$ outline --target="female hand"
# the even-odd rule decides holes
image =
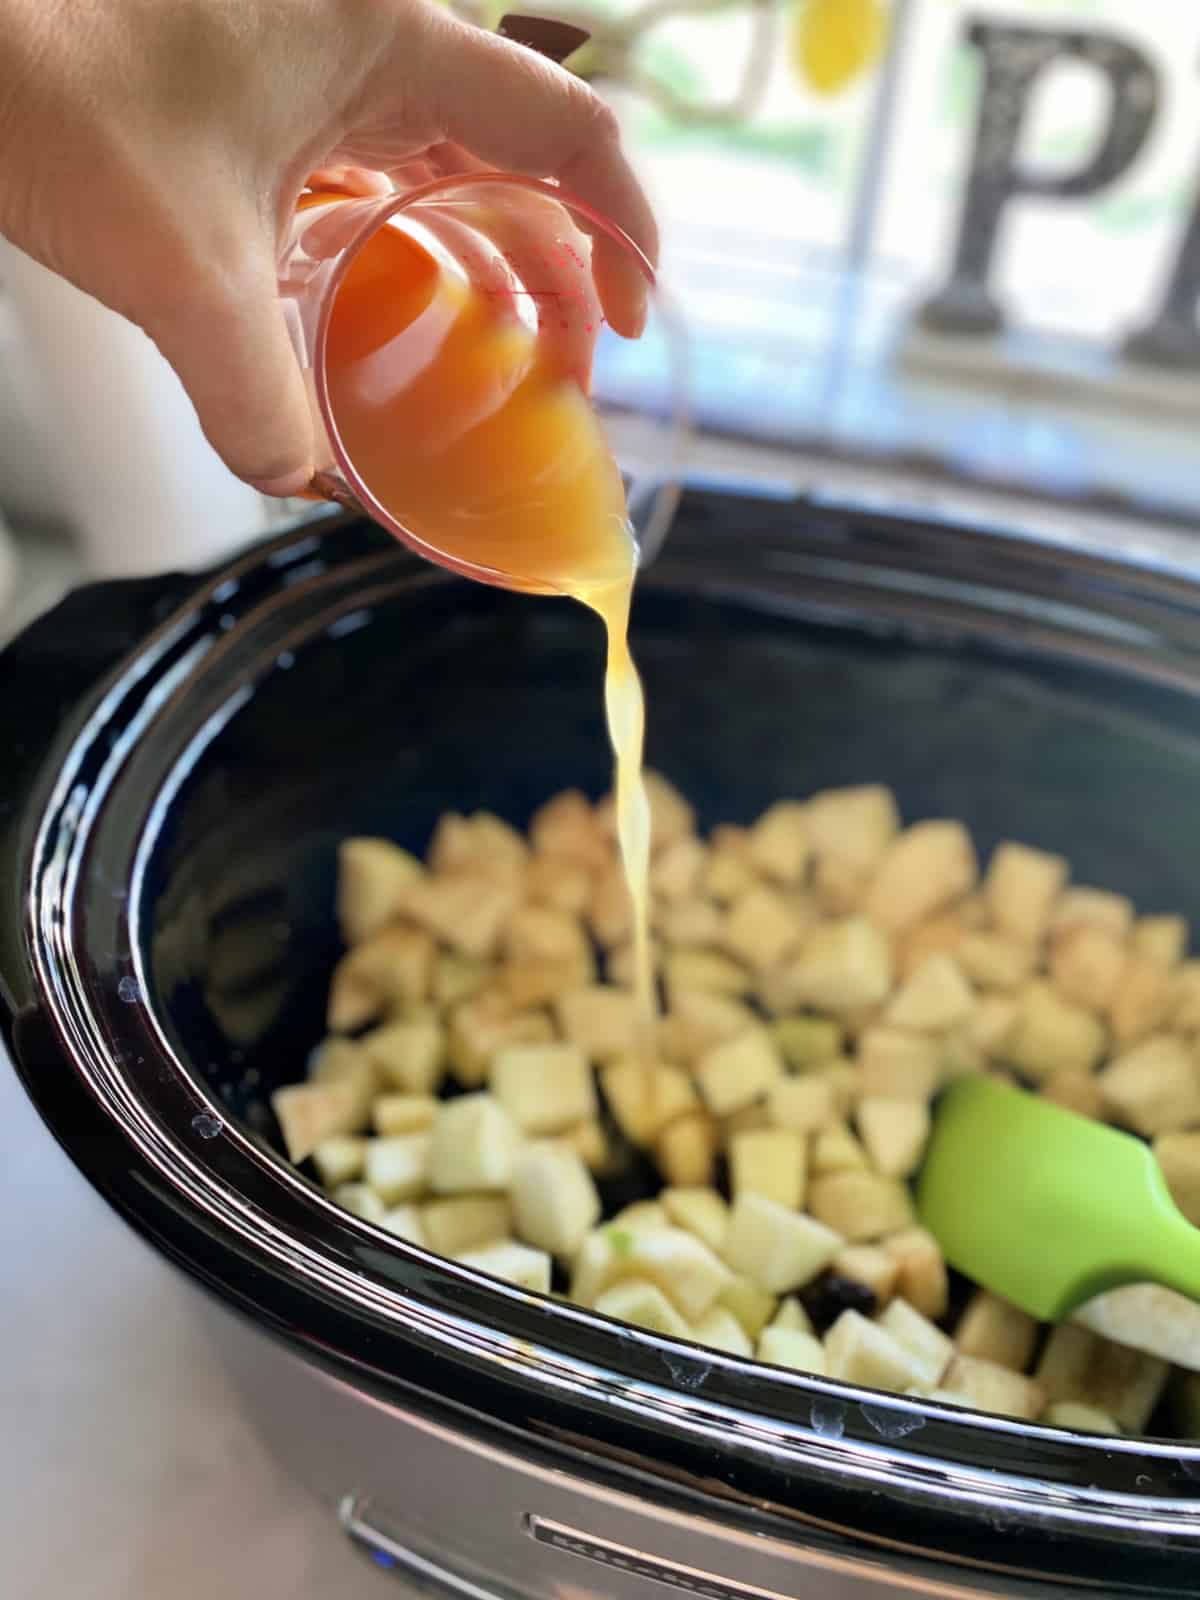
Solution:
[[[276,264],[281,236],[310,173],[331,167],[401,173],[422,161],[438,170],[470,163],[555,179],[615,222],[654,260],[658,244],[648,204],[621,151],[614,116],[587,86],[533,52],[460,22],[425,0],[0,0],[0,148],[0,232],[33,257],[145,329],[181,377],[211,443],[235,473],[270,494],[296,494],[312,477],[313,444],[307,399],[276,296]],[[604,313],[620,333],[635,334],[644,314],[644,284],[621,254],[596,245],[595,273]],[[347,169],[345,182],[369,187],[372,180]]]

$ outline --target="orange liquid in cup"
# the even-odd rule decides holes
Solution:
[[[346,453],[381,506],[433,550],[495,574],[509,588],[572,596],[600,615],[608,633],[605,709],[616,760],[616,804],[619,841],[634,908],[636,994],[649,1038],[656,1012],[648,933],[649,808],[642,778],[644,707],[641,685],[628,648],[627,634],[637,555],[627,518],[622,480],[591,405],[577,381],[563,369],[561,348],[539,340],[504,303],[488,296],[402,231],[384,227],[355,256],[330,311],[325,358],[329,403]]]

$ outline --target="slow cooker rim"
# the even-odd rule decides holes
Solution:
[[[194,619],[218,596],[217,604],[226,605],[231,601],[230,584],[236,582],[234,574],[260,570],[264,561],[274,559],[285,560],[289,548],[295,551],[297,544],[311,539],[312,519],[305,518],[298,527],[272,541],[263,551],[254,553],[211,578],[198,580],[184,607],[161,625],[142,651],[137,652],[133,658],[137,673],[143,676],[150,671],[151,664],[147,656],[176,640],[184,617],[190,614]],[[762,1369],[758,1368],[754,1378],[763,1393],[769,1387],[780,1393],[802,1393],[819,1400],[832,1401],[850,1408],[866,1404],[890,1415],[914,1415],[918,1409],[926,1418],[947,1418],[955,1428],[966,1428],[976,1432],[993,1433],[1016,1429],[1017,1425],[927,1404],[916,1407],[909,1403],[839,1385],[823,1384],[816,1380],[790,1379],[772,1374],[769,1381],[763,1378]],[[1117,1443],[1117,1453],[1134,1457],[1163,1457],[1200,1463],[1200,1451],[1168,1444],[1158,1445],[1151,1441],[1128,1440]],[[669,1354],[676,1362],[695,1362],[695,1348],[659,1340],[650,1335],[636,1335],[632,1340],[626,1331],[620,1335],[620,1342],[649,1349],[659,1361]],[[382,1238],[390,1250],[406,1253],[395,1240],[339,1212],[339,1226],[370,1241],[376,1247]],[[558,1319],[576,1322],[609,1338],[609,1330],[597,1319],[574,1308],[555,1308],[552,1314]],[[827,1469],[838,1452],[833,1446],[841,1443],[816,1429],[811,1440],[820,1448]],[[123,680],[128,680],[130,669],[128,665],[124,670],[118,669],[96,695],[96,704],[103,704]],[[663,1394],[677,1411],[681,1405],[685,1411],[694,1405],[696,1396],[663,1389]],[[1042,1430],[1019,1425],[1022,1438],[1042,1437],[1056,1443],[1061,1436],[1054,1430]],[[447,1265],[434,1269],[440,1274],[452,1277],[474,1277],[467,1270]],[[706,1353],[702,1362],[710,1368],[741,1365],[728,1359],[717,1357],[713,1362]],[[26,1076],[27,1083],[53,1128],[53,1115]],[[1145,1519],[1152,1500],[1131,1498],[1138,1508],[1138,1517]],[[51,806],[47,805],[40,837],[45,845],[50,824]],[[842,1452],[851,1444],[864,1445],[870,1450],[876,1449],[867,1438],[846,1440],[842,1445]],[[301,1186],[304,1182],[278,1161],[287,1181]],[[35,927],[30,930],[30,952],[35,951],[38,933]],[[133,1217],[144,1232],[155,1230],[146,1226],[146,1218]],[[1114,1447],[1109,1441],[1103,1446],[1095,1446],[1098,1452],[1111,1453]],[[900,1441],[894,1441],[888,1456],[904,1455],[897,1447]],[[349,519],[333,518],[330,525],[344,526]],[[517,1292],[509,1291],[500,1295],[501,1300],[514,1298]],[[1175,1503],[1182,1511],[1187,1509],[1188,1501],[1182,1500]],[[488,1294],[497,1295],[495,1286],[488,1282]],[[318,1196],[319,1203],[333,1210],[329,1202]],[[1087,1448],[1072,1440],[1072,1448]],[[512,1360],[510,1350],[503,1355],[506,1360]],[[69,1051],[72,1043],[64,1039],[63,1043]],[[51,992],[43,986],[43,996]],[[128,1213],[128,1203],[120,1207]],[[79,1161],[79,1153],[73,1152],[74,1158]],[[1177,1531],[1190,1533],[1190,1528]],[[943,1462],[939,1470],[946,1470]]]

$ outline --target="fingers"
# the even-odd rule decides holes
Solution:
[[[439,17],[429,32],[416,70],[432,123],[430,140],[452,141],[492,167],[517,173],[558,179],[568,191],[626,233],[653,266],[657,259],[658,237],[650,205],[621,148],[617,119],[608,106],[584,83],[532,51],[448,17]],[[594,269],[604,311],[618,332],[636,336],[645,319],[646,275],[624,249],[600,232],[595,233]],[[402,81],[400,61],[396,61],[393,82]],[[388,93],[386,72],[376,92]],[[415,69],[411,60],[404,64],[408,75]]]
[[[298,493],[310,482],[314,469],[312,425],[304,385],[277,296],[276,274],[270,250],[254,239],[241,262],[223,272],[206,263],[198,269],[195,282],[173,284],[162,304],[139,308],[139,320],[182,380],[209,441],[232,472],[266,494],[284,496]]]

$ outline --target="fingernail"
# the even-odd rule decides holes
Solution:
[[[251,480],[251,485],[267,497],[286,498],[298,495],[306,489],[312,478],[312,469],[305,468],[287,475],[269,479]]]

